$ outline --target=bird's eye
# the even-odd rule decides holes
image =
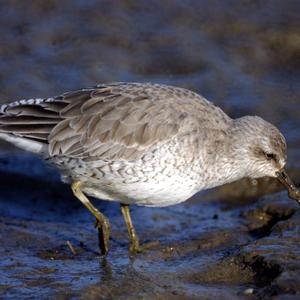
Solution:
[[[265,154],[267,159],[270,160],[276,160],[276,155],[273,153],[267,153]]]

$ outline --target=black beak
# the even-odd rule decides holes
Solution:
[[[284,169],[281,170],[277,172],[276,173],[277,179],[286,187],[288,191],[288,195],[290,198],[296,200],[300,205],[300,192],[295,186],[292,181],[289,177]]]

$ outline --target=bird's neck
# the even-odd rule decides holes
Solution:
[[[211,138],[212,142],[206,149],[210,149],[203,155],[209,163],[205,166],[204,172],[209,178],[207,186],[204,188],[210,188],[214,187],[235,181],[248,176],[247,171],[248,167],[245,163],[245,156],[248,154],[243,152],[248,148],[243,146],[243,141],[248,142],[244,138],[244,133],[241,126],[234,120],[230,128],[223,133],[221,137],[218,133],[215,138]]]
[[[234,159],[234,153],[228,152],[227,156],[225,151],[223,154],[219,154],[212,162],[204,171],[205,177],[210,178],[206,182],[204,188],[211,188],[229,183],[236,181],[247,176],[246,172],[244,170],[239,162]]]

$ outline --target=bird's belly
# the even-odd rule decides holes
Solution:
[[[167,178],[162,176],[159,180],[149,180],[141,182],[142,181],[128,183],[103,181],[96,185],[89,185],[85,186],[83,191],[88,195],[105,200],[118,201],[127,204],[134,204],[144,206],[156,206],[160,207],[172,205],[185,201],[198,191],[196,183],[189,179],[176,176],[169,177]]]
[[[184,148],[174,142],[175,144],[165,145],[157,150],[145,154],[141,159],[130,161],[119,160],[113,161],[106,161],[100,160],[88,162],[79,160],[71,159],[67,161],[63,158],[64,162],[63,166],[58,159],[54,162],[65,175],[66,181],[81,181],[83,184],[83,191],[88,195],[104,200],[117,201],[128,204],[134,204],[146,206],[167,206],[182,202],[186,200],[198,191],[204,187],[203,183],[199,175],[200,166],[198,160],[188,159],[184,156],[189,149],[183,153],[179,152]]]

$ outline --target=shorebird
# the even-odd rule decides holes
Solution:
[[[107,253],[110,233],[110,224],[107,218],[93,206],[87,196],[110,201],[119,201],[129,234],[131,251],[139,251],[141,247],[130,216],[129,205],[133,204],[145,206],[162,207],[176,204],[186,200],[199,191],[232,182],[245,177],[257,178],[265,176],[277,177],[287,188],[290,196],[300,202],[300,194],[284,169],[287,159],[285,139],[276,127],[257,116],[247,116],[236,119],[232,119],[219,108],[201,96],[187,89],[158,84],[144,83],[111,83],[69,92],[51,98],[22,100],[2,105],[0,109],[0,138],[10,142],[23,149],[37,154],[59,169],[63,181],[70,184],[74,194],[95,217],[99,235],[99,246],[103,255]]]

